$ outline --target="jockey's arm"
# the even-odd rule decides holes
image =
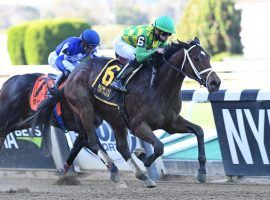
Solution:
[[[74,70],[74,65],[69,61],[66,59],[66,55],[62,54],[63,55],[58,56],[58,58],[57,58],[55,63],[58,69],[65,74],[67,71],[68,69],[69,73],[72,72],[73,68]]]
[[[58,58],[56,59],[56,63],[55,63],[58,68],[61,72],[66,73],[67,71],[67,69],[71,73],[74,68],[73,63],[69,61],[69,57],[70,57],[72,56],[68,56],[66,53],[70,51],[70,48],[72,48],[72,45],[69,45],[67,42],[62,48],[60,53],[59,54]]]
[[[63,64],[64,58],[64,54],[61,54],[63,55],[58,56],[55,62],[55,64],[60,71],[64,73],[66,69],[65,65]]]
[[[157,51],[157,49],[152,49],[148,50],[144,47],[137,46],[135,52],[136,56],[136,60],[140,63],[141,63],[148,59],[153,53]]]

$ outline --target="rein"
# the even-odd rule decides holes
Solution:
[[[203,74],[209,72],[205,81],[207,86],[208,79],[211,73],[213,72],[211,67],[204,70],[200,72],[198,71],[196,67],[193,63],[189,55],[189,51],[190,51],[195,47],[198,45],[193,45],[188,49],[184,49],[184,58],[180,69],[177,67],[171,64],[164,56],[163,54],[162,58],[163,56],[163,61],[170,67],[177,71],[178,73],[182,73],[185,76],[191,77],[192,78],[196,80],[201,84],[203,84],[203,78],[200,76]],[[189,75],[189,76],[183,71],[183,69],[187,60],[188,60],[193,71],[197,77],[193,77]]]

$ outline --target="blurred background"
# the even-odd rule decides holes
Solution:
[[[0,67],[8,64],[48,64],[41,61],[26,58],[26,63],[22,63],[12,58],[10,60],[6,50],[7,35],[12,36],[11,29],[23,23],[30,23],[20,30],[20,34],[15,36],[17,41],[8,42],[18,47],[18,42],[27,43],[27,35],[35,36],[31,42],[39,42],[43,39],[48,43],[46,47],[53,48],[57,45],[57,43],[68,36],[78,33],[85,27],[80,24],[77,28],[64,26],[65,20],[76,19],[78,22],[73,22],[74,27],[77,23],[86,23],[90,27],[98,31],[102,37],[102,44],[101,49],[112,48],[112,42],[115,37],[122,32],[123,28],[131,25],[152,23],[158,15],[169,15],[174,19],[177,27],[177,33],[171,39],[189,40],[198,35],[204,48],[212,55],[214,60],[220,61],[227,57],[240,56],[249,59],[265,59],[269,58],[267,50],[267,37],[270,32],[270,28],[267,27],[267,20],[269,17],[270,0],[206,0],[202,1],[196,0],[177,0],[175,1],[165,0],[79,0],[71,1],[65,0],[28,0],[24,1],[14,0],[0,0],[0,31],[1,35],[0,40]],[[43,30],[38,31],[50,35],[50,38],[34,32],[32,24],[32,33],[28,30],[31,21],[36,26],[45,23],[42,28],[48,31],[52,30],[56,33],[47,33]],[[47,57],[51,49],[47,49],[42,56]],[[30,44],[20,44],[26,51]],[[54,28],[49,28],[57,19],[58,21]],[[28,57],[33,57],[33,55],[29,55]]]
[[[112,49],[112,42],[115,37],[122,32],[123,28],[131,25],[152,23],[158,15],[169,15],[174,19],[177,27],[177,33],[171,39],[188,40],[198,36],[202,42],[202,46],[212,55],[214,61],[221,61],[229,57],[239,57],[247,59],[268,59],[269,57],[267,50],[267,37],[270,32],[270,28],[267,27],[267,20],[269,17],[270,0],[206,0],[202,1],[198,0],[177,0],[175,1],[165,0],[79,0],[71,1],[65,0],[28,0],[24,1],[14,0],[0,0],[0,57],[0,68],[12,64],[47,64],[46,59],[38,58],[34,55],[33,48],[37,50],[42,57],[46,58],[51,50],[62,40],[69,36],[78,34],[87,26],[96,30],[101,34],[102,42],[101,49]],[[12,55],[18,49],[24,50],[26,55]],[[13,29],[24,24],[24,26],[17,30],[15,34]],[[22,56],[25,56],[26,61],[22,61]],[[31,42],[36,44],[29,44],[29,37]],[[9,48],[7,48],[7,40],[9,44]],[[72,22],[67,20],[77,20]],[[73,27],[69,25],[73,23]],[[44,41],[45,45],[41,45]]]
[[[0,0],[0,70],[9,70],[11,65],[46,65],[49,53],[63,40],[70,36],[78,36],[86,28],[92,28],[99,32],[102,40],[100,48],[104,55],[113,56],[112,45],[114,38],[122,32],[125,27],[132,25],[153,23],[159,15],[169,15],[174,19],[177,27],[177,33],[171,37],[171,41],[177,39],[187,41],[197,36],[204,47],[212,57],[213,66],[215,70],[219,71],[223,81],[221,87],[259,88],[267,85],[265,76],[270,64],[268,51],[270,30],[267,21],[270,17],[270,0],[178,0],[174,1],[166,0],[77,0],[72,1],[64,0],[28,0],[24,1],[14,0]],[[254,72],[258,73],[260,78],[256,81],[249,81],[254,79]],[[193,82],[187,82],[187,88],[194,87]],[[236,85],[234,81],[239,81]]]

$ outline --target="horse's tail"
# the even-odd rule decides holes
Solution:
[[[63,93],[62,90],[61,90],[56,93],[52,95],[53,96],[43,101],[39,106],[35,114],[35,116],[32,123],[31,131],[31,135],[34,135],[35,130],[38,126],[42,134],[43,139],[42,142],[43,149],[45,153],[45,155],[49,156],[51,153],[52,145],[51,140],[50,127],[52,118],[53,110]]]
[[[1,133],[6,136],[9,133],[13,131],[28,127],[30,127],[32,124],[33,118],[34,120],[35,115],[33,115],[29,117],[23,121],[20,121],[11,126],[6,126],[8,125],[6,122],[5,127],[4,125],[2,129],[0,129],[0,133]],[[0,124],[4,124],[1,121],[0,119]]]

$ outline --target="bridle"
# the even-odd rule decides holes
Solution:
[[[205,82],[207,88],[207,85],[208,79],[211,73],[213,72],[211,67],[208,68],[199,72],[193,63],[189,55],[189,52],[195,47],[199,45],[193,45],[188,49],[184,49],[184,58],[182,62],[182,65],[180,69],[177,67],[173,65],[165,58],[164,53],[163,55],[163,59],[166,64],[175,70],[179,73],[181,73],[185,76],[187,76],[197,81],[201,84],[205,83],[204,82],[203,78],[200,76],[208,72]],[[183,71],[183,69],[187,60],[188,60],[193,71],[196,76],[196,77],[189,75]]]

